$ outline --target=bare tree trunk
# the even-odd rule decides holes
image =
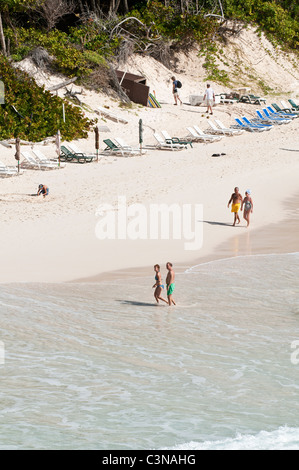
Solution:
[[[5,55],[6,57],[7,53],[5,39],[3,28],[2,21],[1,11],[0,13],[0,40],[3,53],[3,55]]]
[[[115,9],[115,0],[110,0],[109,13],[114,13]]]

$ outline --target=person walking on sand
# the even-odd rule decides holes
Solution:
[[[166,279],[167,291],[168,303],[170,307],[173,303],[173,305],[177,305],[176,304],[172,296],[173,293],[175,288],[175,284],[174,282],[175,278],[175,274],[174,272],[172,263],[168,262],[166,264],[166,268],[168,271],[168,272]]]
[[[155,298],[158,304],[160,299],[166,303],[168,303],[168,301],[162,297],[161,296],[162,290],[164,287],[162,283],[162,279],[160,271],[160,267],[157,263],[154,267],[154,270],[156,274],[155,277],[155,284],[151,287],[155,288],[154,295]]]
[[[231,197],[228,203],[228,208],[231,202],[232,203],[231,212],[234,213],[234,221],[233,226],[240,223],[240,219],[238,213],[240,209],[241,205],[243,201],[242,195],[239,192],[239,188],[237,187],[235,187],[234,192],[231,196]]]
[[[206,112],[207,114],[210,110],[210,114],[213,115],[213,111],[212,108],[213,104],[215,101],[215,95],[213,90],[210,86],[210,84],[207,84],[207,86],[203,100],[207,99],[207,108]]]
[[[244,206],[243,218],[246,220],[247,224],[247,228],[249,226],[250,222],[250,215],[253,211],[253,202],[251,196],[250,197],[251,192],[249,189],[245,192],[245,196],[242,202],[241,208],[241,212]]]
[[[175,101],[174,105],[178,105],[178,100],[182,106],[182,102],[180,98],[178,89],[177,85],[178,83],[174,76],[171,77],[171,78],[173,82],[172,87],[172,92],[174,97],[174,101]]]
[[[49,189],[46,185],[40,184],[38,187],[37,196],[41,195],[42,194],[44,198],[49,194]]]

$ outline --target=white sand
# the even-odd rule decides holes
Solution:
[[[219,142],[207,144],[195,143],[192,148],[178,152],[150,150],[144,155],[136,157],[104,157],[97,163],[83,164],[67,163],[65,169],[46,171],[27,170],[19,176],[0,180],[1,225],[0,240],[1,271],[0,282],[57,282],[91,277],[104,272],[147,266],[151,267],[156,263],[163,265],[168,260],[190,266],[199,259],[214,253],[219,244],[247,231],[251,232],[270,223],[280,221],[286,216],[284,204],[298,189],[299,151],[299,118],[287,125],[277,126],[270,131],[257,134],[247,132],[239,136],[225,137]],[[105,203],[116,205],[119,196],[125,196],[128,204],[136,203],[149,204],[203,204],[204,234],[202,249],[195,251],[185,251],[183,240],[98,240],[94,234],[98,219],[95,214],[99,205]],[[186,137],[186,126],[196,124],[204,130],[208,129],[205,107],[173,106],[169,77],[174,73],[149,58],[135,60],[136,70],[129,63],[130,71],[143,73],[162,104],[162,109],[153,109],[136,106],[129,110],[121,109],[116,102],[103,95],[86,91],[80,98],[94,109],[98,106],[108,105],[111,111],[127,120],[128,124],[117,123],[110,120],[99,120],[99,125],[108,125],[110,132],[100,134],[101,145],[103,139],[118,136],[123,138],[131,145],[138,148],[138,121],[142,117],[144,128],[144,144],[154,144],[153,132],[165,129],[173,136]],[[242,193],[250,187],[255,205],[251,226],[247,229],[243,220],[240,227],[231,227],[232,215],[226,205],[236,184]],[[233,116],[254,116],[256,107],[250,104],[218,105],[213,114],[228,126],[233,123]],[[298,79],[290,68],[286,57],[284,65],[275,76],[276,87],[280,86],[281,96],[267,99],[268,104],[288,96],[281,90],[293,88],[291,96],[296,98]],[[182,96],[184,103],[188,103],[188,96],[204,90],[203,78],[197,91],[194,74],[175,74],[183,81]],[[94,136],[92,131],[88,138],[75,143],[87,153],[94,152]],[[1,146],[0,160],[13,166],[15,150]],[[51,194],[46,199],[33,197],[39,183],[48,184]],[[50,158],[56,156],[54,143],[39,148]],[[61,77],[38,77],[49,86],[60,81]],[[212,153],[226,153],[218,158],[211,158]],[[232,255],[239,253],[237,245],[233,244]],[[191,65],[199,72],[193,54]],[[215,91],[219,92],[225,89],[213,84]],[[273,60],[273,68],[278,66],[278,60]],[[96,114],[87,114],[94,118]],[[82,89],[74,86],[77,91]]]

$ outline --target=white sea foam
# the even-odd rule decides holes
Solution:
[[[238,434],[233,438],[228,438],[220,440],[200,442],[196,442],[192,441],[182,445],[178,445],[171,448],[168,450],[299,450],[299,428],[290,428],[285,426],[273,431],[262,431],[255,435],[246,435]]]

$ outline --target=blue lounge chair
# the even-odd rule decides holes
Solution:
[[[270,114],[267,108],[263,108],[264,115],[271,120],[273,119],[279,123],[279,122],[284,124],[287,123],[291,122],[291,119],[278,117],[270,115]]]
[[[280,124],[278,125],[286,123],[283,121],[285,120],[278,120],[275,118],[270,118],[267,116],[262,114],[261,111],[257,110],[256,111],[258,118],[258,122],[263,123],[267,123]]]
[[[235,118],[235,122],[236,121],[238,125],[237,128],[239,128],[253,132],[262,132],[264,129],[262,127],[256,126],[256,127],[246,124],[238,118]]]
[[[245,124],[251,127],[256,128],[260,128],[264,131],[266,130],[270,130],[273,126],[270,124],[266,124],[268,123],[263,124],[256,122],[252,122],[247,118],[245,116],[241,118]]]

